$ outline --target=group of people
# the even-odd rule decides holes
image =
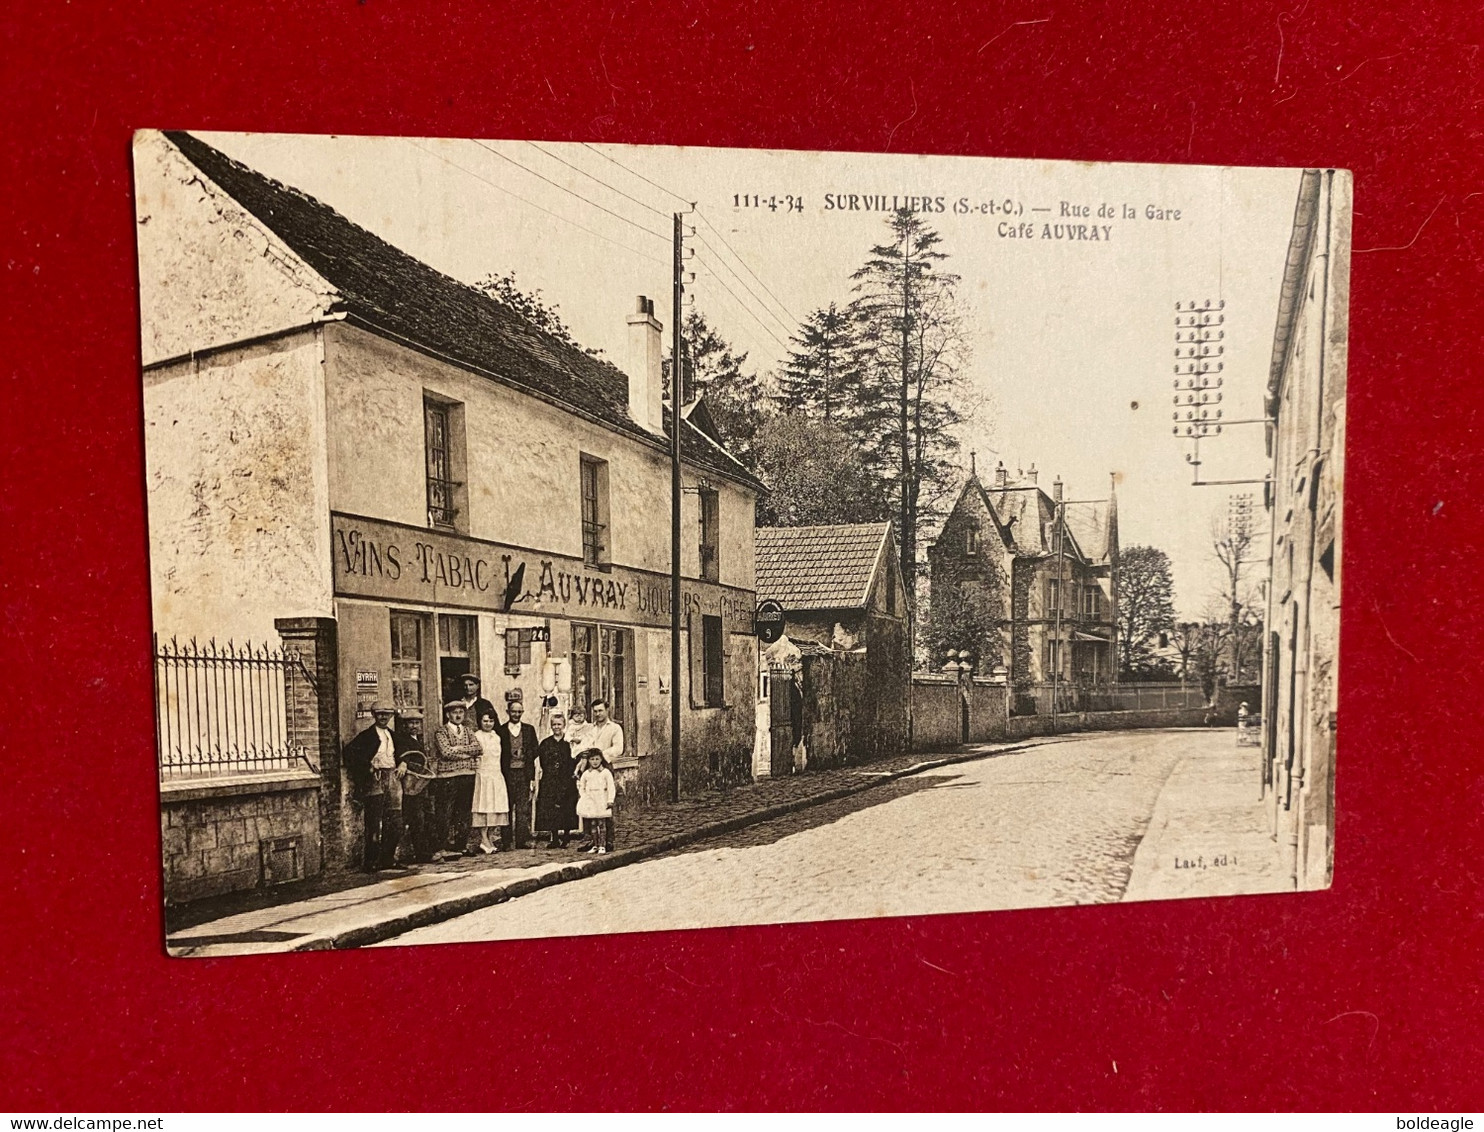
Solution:
[[[479,677],[468,673],[461,678],[465,696],[443,704],[443,722],[432,729],[423,743],[397,722],[395,707],[379,703],[372,708],[372,723],[344,747],[343,765],[362,801],[365,822],[363,869],[374,872],[397,867],[399,851],[408,864],[530,847],[535,839],[551,850],[569,849],[576,834],[587,835],[578,849],[605,854],[613,842],[616,787],[611,765],[624,751],[624,734],[602,698],[592,701],[590,723],[580,704],[574,704],[569,715],[554,709],[549,716],[550,734],[539,740],[535,728],[524,720],[524,703],[519,688],[506,694],[506,718],[502,723],[493,704],[482,696]]]

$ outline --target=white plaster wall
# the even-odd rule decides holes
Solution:
[[[240,341],[311,322],[324,310],[334,294],[330,286],[269,231],[200,172],[159,131],[141,131],[135,134],[133,151],[140,285],[142,362],[146,365],[211,347]]]
[[[144,403],[150,554],[155,628],[161,635],[276,642],[275,617],[332,615],[332,588],[320,347],[314,330],[270,342],[178,363],[144,374]]]
[[[670,470],[667,456],[633,439],[581,419],[543,401],[342,323],[325,326],[330,498],[332,509],[420,526],[426,525],[426,486],[422,404],[425,390],[463,404],[468,458],[468,535],[576,557],[582,556],[579,463],[583,453],[608,461],[611,516],[609,543],[613,563],[668,573],[670,542]],[[752,494],[713,475],[708,478],[720,493],[721,582],[745,588],[754,586],[753,530],[754,510]],[[699,573],[699,497],[689,492],[683,498],[683,573],[693,577]],[[687,468],[683,482],[693,487],[702,476]]]

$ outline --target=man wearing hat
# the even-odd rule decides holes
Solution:
[[[486,712],[495,716],[497,723],[499,718],[492,703],[482,696],[480,677],[471,672],[463,675],[460,679],[463,691],[462,700],[466,708],[465,721],[471,730],[478,730],[480,720]]]
[[[444,705],[444,722],[433,729],[429,746],[434,777],[432,785],[434,818],[433,839],[435,860],[447,855],[468,854],[475,776],[482,753],[478,740],[465,722],[466,708],[462,700],[451,700]]]
[[[363,805],[364,836],[362,868],[369,872],[393,867],[402,829],[402,817],[399,786],[395,777],[395,769],[401,756],[413,747],[413,741],[402,729],[395,726],[395,707],[382,703],[372,708],[372,723],[351,740],[343,750],[342,764]]]

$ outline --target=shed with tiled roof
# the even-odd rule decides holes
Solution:
[[[891,560],[891,523],[825,526],[758,528],[755,537],[758,598],[782,602],[786,611],[865,609],[878,576]]]

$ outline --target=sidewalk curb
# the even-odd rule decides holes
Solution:
[[[942,767],[1029,749],[1054,736],[1042,736],[990,750],[971,750],[931,759],[805,798],[779,803],[747,814],[704,824],[690,830],[666,836],[646,845],[620,850],[532,877],[526,877],[479,892],[450,897],[373,924],[308,936],[284,950],[292,952],[352,949],[362,947],[550,887],[632,864],[692,843],[776,819],[818,805],[836,801],[912,775]]]

